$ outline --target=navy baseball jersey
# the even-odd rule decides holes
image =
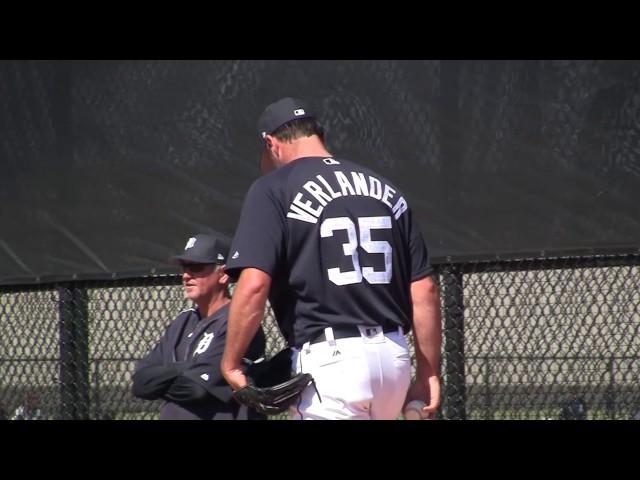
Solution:
[[[272,284],[269,298],[278,325],[290,346],[299,346],[321,334],[326,327],[361,325],[392,327],[402,326],[407,333],[411,326],[412,307],[409,283],[433,273],[421,233],[401,192],[388,180],[364,167],[340,158],[306,157],[295,160],[255,181],[247,193],[226,268],[231,277],[237,279],[242,268],[258,268],[271,276]]]

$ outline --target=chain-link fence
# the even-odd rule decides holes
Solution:
[[[568,400],[582,401],[588,419],[631,419],[640,412],[640,365],[640,254],[624,255],[441,264],[436,267],[441,290],[444,336],[442,362],[443,394],[440,419],[558,419]],[[148,352],[177,313],[190,305],[184,298],[179,276],[161,276],[122,280],[70,282],[35,286],[0,287],[0,404],[7,419],[17,415],[56,419],[157,419],[160,403],[136,399],[130,394],[131,376],[136,361]],[[285,344],[268,310],[265,322],[268,357],[281,349]]]

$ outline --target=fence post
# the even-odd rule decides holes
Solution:
[[[614,420],[616,419],[615,377],[615,360],[613,356],[611,356],[608,363],[609,383],[607,387],[606,398],[606,407],[608,411],[608,415],[609,419]]]
[[[93,397],[92,402],[94,409],[94,418],[99,420],[102,419],[104,415],[102,409],[100,394],[99,372],[100,368],[100,360],[94,359],[93,363],[94,367],[94,370],[92,382],[92,386],[94,393]]]
[[[489,357],[484,357],[484,377],[485,399],[485,413],[484,418],[487,420],[493,420],[493,401],[491,387],[491,361]]]
[[[444,395],[445,419],[458,419],[463,420],[467,418],[465,409],[466,395],[464,349],[464,314],[463,291],[463,275],[459,266],[449,265],[443,269],[444,299],[444,354],[445,366]]]
[[[60,419],[90,419],[89,377],[88,299],[86,290],[73,283],[66,283],[57,286],[59,301],[58,307],[59,315],[60,337],[59,347],[60,351],[60,390],[61,394]]]

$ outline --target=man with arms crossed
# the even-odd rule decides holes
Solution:
[[[225,344],[230,297],[228,286],[229,280],[223,269],[228,253],[228,244],[215,236],[202,233],[189,238],[183,251],[170,260],[180,265],[183,271],[182,278],[186,298],[194,302],[194,306],[180,313],[167,328],[163,336],[148,355],[137,363],[133,377],[132,393],[137,397],[149,400],[164,399],[160,412],[160,420],[231,420],[264,419],[264,416],[235,401],[230,387],[221,375],[220,364]],[[245,356],[251,360],[255,360],[263,356],[266,342],[263,330],[259,327],[251,337]]]

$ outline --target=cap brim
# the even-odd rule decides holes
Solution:
[[[183,263],[191,263],[206,264],[217,263],[211,261],[200,258],[196,256],[183,255],[171,256],[168,261],[170,264],[179,265]]]

